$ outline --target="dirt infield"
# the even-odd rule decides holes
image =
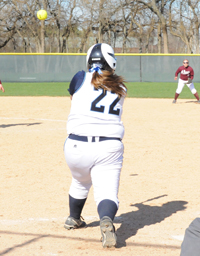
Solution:
[[[174,256],[180,255],[180,246],[185,230],[193,219],[200,215],[199,195],[200,189],[199,161],[200,145],[200,116],[200,105],[195,104],[195,100],[178,100],[178,104],[172,104],[172,99],[126,99],[124,107],[123,120],[125,128],[125,136],[123,141],[125,146],[124,161],[121,177],[119,194],[120,206],[114,222],[117,232],[119,246],[115,249],[101,249],[99,223],[92,188],[82,214],[88,225],[86,229],[68,231],[63,228],[64,221],[68,215],[68,192],[71,180],[70,172],[65,162],[63,150],[63,146],[66,136],[66,122],[70,106],[70,97],[0,97],[0,120],[0,174],[0,255],[25,256],[104,255],[113,255],[160,256],[165,255]]]

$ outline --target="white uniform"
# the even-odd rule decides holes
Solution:
[[[72,100],[71,109],[68,119],[67,126],[67,130],[68,134],[74,133],[72,134],[91,136],[96,136],[117,137],[122,139],[124,134],[124,127],[121,120],[122,111],[122,107],[124,99],[122,97],[119,101],[118,95],[114,94],[109,91],[103,91],[103,89],[95,90],[93,85],[91,83],[92,73],[86,72],[85,77],[83,84],[73,96]]]
[[[180,94],[182,91],[185,85],[187,85],[190,90],[192,93],[193,94],[195,94],[197,91],[194,86],[193,82],[188,84],[187,81],[183,80],[180,78],[179,78],[178,82],[178,86],[176,92],[176,93]]]
[[[79,79],[78,72],[75,76],[77,77],[71,89],[72,99],[71,110],[68,118],[67,129],[69,136],[66,141],[64,147],[65,158],[72,174],[72,182],[69,193],[73,198],[82,199],[87,198],[88,193],[91,186],[93,183],[95,201],[97,205],[104,199],[109,199],[115,202],[118,207],[118,191],[121,168],[122,167],[124,147],[121,141],[124,135],[124,127],[121,119],[122,109],[124,98],[119,98],[118,95],[109,91],[104,91],[103,89],[95,90],[93,85],[91,83],[92,73],[88,72],[86,73],[82,71],[82,78]]]

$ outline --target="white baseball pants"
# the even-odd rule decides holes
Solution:
[[[180,94],[182,91],[185,85],[185,83],[186,81],[179,78],[178,85],[176,92],[178,94]],[[193,83],[189,84],[186,84],[190,90],[192,94],[195,94],[197,92],[195,88]]]
[[[67,138],[64,145],[64,152],[66,161],[70,169],[72,176],[72,182],[70,188],[69,193],[73,198],[80,199],[88,198],[87,197],[92,184],[93,186],[94,194],[94,198],[97,206],[101,201],[105,199],[109,199],[115,202],[118,208],[119,203],[118,198],[118,192],[120,176],[123,161],[123,157],[124,147],[122,142],[118,140],[109,140],[98,142],[85,142],[74,140]]]

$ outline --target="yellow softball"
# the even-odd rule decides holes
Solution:
[[[37,18],[40,20],[45,20],[47,17],[47,11],[45,10],[39,10],[37,13]]]

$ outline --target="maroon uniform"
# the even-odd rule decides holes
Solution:
[[[194,75],[194,71],[192,67],[188,66],[187,67],[181,66],[177,69],[177,70],[175,74],[175,77],[178,77],[179,72],[180,74],[180,79],[187,81],[189,77],[190,78],[193,80]]]
[[[192,81],[194,77],[194,72],[193,68],[189,66],[189,62],[186,58],[184,61],[183,59],[183,66],[180,66],[175,73],[175,78],[173,79],[177,80],[178,75],[180,72],[180,77],[178,80],[178,87],[177,87],[173,102],[171,103],[176,103],[177,99],[185,85],[189,88],[191,92],[195,97],[197,99],[197,103],[200,103],[200,101],[198,93],[194,86],[193,82]]]

